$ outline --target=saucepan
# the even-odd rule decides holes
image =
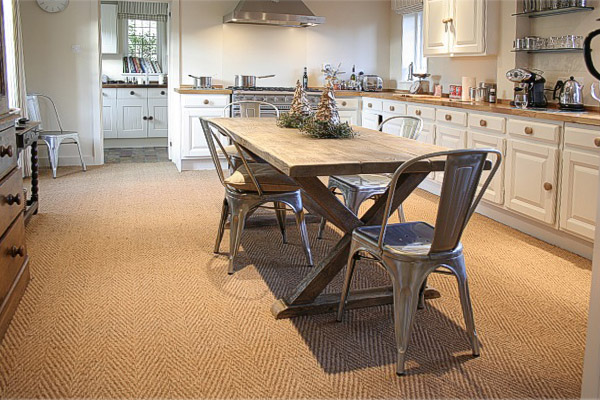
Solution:
[[[271,78],[276,76],[274,75],[257,76],[243,75],[235,75],[235,86],[238,87],[256,87],[256,79]]]
[[[203,89],[208,88],[212,88],[212,77],[208,76],[201,76],[197,77],[197,76],[190,75],[188,76],[194,79],[194,88],[201,88]]]

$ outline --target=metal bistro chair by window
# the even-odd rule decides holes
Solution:
[[[238,154],[242,154],[242,150],[226,131],[205,119],[199,118],[219,178],[225,189],[225,196],[214,252],[218,254],[227,219],[231,215],[230,226],[230,236],[229,275],[234,273],[234,261],[239,249],[242,234],[247,217],[259,207],[264,207],[264,203],[273,203],[284,243],[286,243],[285,225],[286,213],[286,205],[290,207],[295,215],[308,264],[312,266],[313,262],[304,215],[301,191],[297,184],[290,178],[274,169],[266,163],[250,163],[244,158],[240,158],[242,165],[226,179],[218,156],[217,145],[231,167],[233,161],[225,146],[220,141],[219,134],[224,136],[232,142]]]
[[[392,176],[382,224],[377,226],[363,226],[354,230],[337,319],[341,322],[356,261],[362,256],[377,261],[391,276],[393,289],[395,329],[398,357],[396,372],[401,376],[405,373],[404,363],[414,318],[428,275],[433,272],[453,274],[457,278],[462,309],[474,356],[479,356],[479,343],[476,333],[461,242],[461,236],[470,218],[501,163],[501,152],[493,149],[465,149],[434,153],[417,157],[403,164]],[[396,185],[401,174],[417,163],[431,163],[440,157],[446,157],[445,169],[435,227],[423,222],[388,224]],[[477,196],[476,192],[487,158],[491,154],[496,155],[494,164]]]
[[[281,115],[279,109],[273,104],[261,101],[242,100],[240,101],[235,101],[228,104],[223,108],[223,117],[242,118],[261,118],[265,113],[267,117],[273,117],[273,115],[278,118]],[[230,145],[225,148],[232,159],[233,163],[231,167],[231,173],[242,165],[241,159],[234,145],[230,143]],[[254,157],[246,153],[245,152],[246,160],[252,162],[261,161],[254,158]]]
[[[362,174],[358,175],[330,176],[328,184],[329,189],[333,191],[339,190],[342,195],[345,204],[353,213],[357,214],[362,203],[370,198],[382,195],[386,190],[390,182],[390,174]],[[398,125],[399,136],[406,138],[415,140],[419,137],[423,123],[421,119],[417,117],[407,116],[393,116],[386,119],[376,128],[381,131],[388,122],[393,121]],[[327,221],[322,217],[317,238],[322,239],[323,232]],[[401,222],[405,222],[402,204],[398,209],[398,217]]]
[[[76,144],[81,162],[82,170],[86,172],[86,165],[83,159],[78,132],[72,131],[65,131],[62,126],[61,120],[55,104],[52,99],[48,96],[40,94],[27,95],[27,103],[29,118],[34,121],[39,121],[39,138],[45,142],[48,148],[49,161],[52,171],[53,178],[56,178],[59,159],[59,149],[62,144]],[[43,126],[39,102],[40,97],[47,99],[51,103],[59,129],[58,131],[53,131],[45,130]]]

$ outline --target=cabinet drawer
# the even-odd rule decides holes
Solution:
[[[407,115],[419,117],[425,120],[435,120],[435,109],[431,107],[412,105],[407,105]]]
[[[597,149],[600,145],[600,129],[584,128],[566,125],[565,130],[565,145],[579,147],[589,149]]]
[[[230,101],[229,96],[225,95],[190,95],[182,95],[182,102],[184,107],[192,107],[221,108],[225,107]]]
[[[359,100],[356,98],[351,98],[353,99],[347,98],[340,98],[342,99],[337,99],[337,104],[339,109],[358,109],[359,107]]]
[[[554,124],[537,122],[517,119],[509,119],[507,123],[507,132],[510,134],[553,143],[558,143],[560,135],[560,126]]]
[[[379,99],[368,98],[364,98],[363,101],[363,110],[383,111],[383,101]]]
[[[149,88],[148,91],[148,98],[153,98],[157,99],[158,98],[167,99],[168,95],[168,92],[167,88]]]
[[[15,128],[11,127],[0,132],[0,179],[13,169],[17,164],[17,157],[18,149],[17,151]]]
[[[17,168],[13,170],[13,172],[0,182],[0,236],[13,221],[18,214],[23,210],[24,206],[23,184],[21,172],[21,169]]]
[[[384,100],[383,103],[383,111],[400,115],[405,115],[406,113],[406,105],[400,102]]]
[[[144,88],[117,88],[117,99],[146,99],[148,95],[148,89]]]
[[[468,123],[469,127],[475,128],[495,133],[504,133],[505,131],[506,122],[505,118],[487,115],[481,114],[476,114],[470,113],[468,116]]]
[[[117,89],[115,88],[104,88],[103,87],[102,92],[103,99],[116,99],[117,97]]]
[[[466,126],[467,118],[467,114],[464,112],[452,110],[436,109],[436,121],[455,125],[462,126]]]
[[[27,257],[27,252],[25,240],[25,231],[22,213],[0,240],[0,265],[2,268],[0,271],[0,304],[1,304],[13,283],[20,269]]]

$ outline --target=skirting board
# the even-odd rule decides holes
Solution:
[[[133,148],[156,147],[168,147],[168,138],[149,138],[129,139],[125,138],[123,139],[104,139],[104,148]]]
[[[181,171],[202,170],[214,170],[215,168],[213,162],[211,158],[196,158],[192,159],[181,159]],[[223,159],[221,162],[222,168],[227,169],[227,164]]]
[[[592,259],[593,247],[593,242],[589,242],[533,220],[527,217],[516,213],[482,201],[477,208],[476,212],[519,231],[550,244],[577,254],[588,259]],[[418,187],[439,196],[441,187],[439,183],[426,180]]]

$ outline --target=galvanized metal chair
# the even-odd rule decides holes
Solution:
[[[402,376],[405,372],[405,358],[415,314],[429,274],[435,272],[454,274],[458,282],[460,300],[473,355],[478,356],[480,351],[474,321],[461,242],[460,238],[469,220],[499,167],[502,153],[493,149],[466,149],[434,153],[417,157],[403,164],[391,177],[383,221],[380,226],[363,226],[354,230],[337,318],[341,322],[357,258],[368,258],[377,261],[391,276],[393,288],[395,329],[398,357],[396,372]],[[447,157],[435,227],[423,222],[387,224],[392,211],[393,197],[399,177],[412,166],[417,163],[429,162],[440,157]],[[493,166],[476,197],[476,192],[487,158],[492,154],[496,156]]]
[[[81,162],[82,170],[86,172],[86,165],[83,158],[80,143],[79,134],[74,131],[67,131],[63,129],[60,117],[56,106],[52,99],[48,96],[40,94],[27,95],[27,103],[29,118],[32,120],[42,122],[42,118],[40,110],[39,97],[47,99],[51,103],[59,129],[58,131],[45,130],[41,122],[39,126],[39,138],[45,142],[48,149],[49,161],[52,171],[53,178],[56,178],[59,159],[59,149],[62,144],[75,144],[78,150]]]
[[[219,134],[231,141],[238,154],[243,154],[240,146],[236,143],[228,132],[206,119],[200,117],[200,122],[219,178],[225,189],[225,198],[223,202],[221,218],[215,245],[214,252],[218,253],[227,220],[230,215],[230,249],[228,273],[233,275],[235,257],[237,256],[246,220],[258,207],[265,207],[264,203],[273,203],[284,244],[287,243],[286,236],[286,204],[294,212],[308,264],[312,266],[313,262],[304,215],[301,191],[295,181],[287,176],[277,171],[265,163],[250,163],[244,157],[240,158],[242,165],[230,176],[226,178],[219,158],[218,147],[231,167],[233,161],[225,146],[220,142]]]
[[[345,204],[353,213],[358,214],[359,209],[363,202],[370,198],[382,195],[386,190],[390,182],[390,174],[361,174],[359,175],[331,176],[328,183],[329,189],[342,195]],[[419,137],[422,127],[422,121],[420,118],[411,116],[393,116],[386,119],[377,127],[380,132],[386,124],[391,121],[401,121],[398,127],[398,135],[402,137],[415,140]],[[321,218],[318,234],[317,238],[322,239],[322,235],[326,224],[325,218]],[[406,222],[402,205],[397,209],[398,217],[401,222]]]

